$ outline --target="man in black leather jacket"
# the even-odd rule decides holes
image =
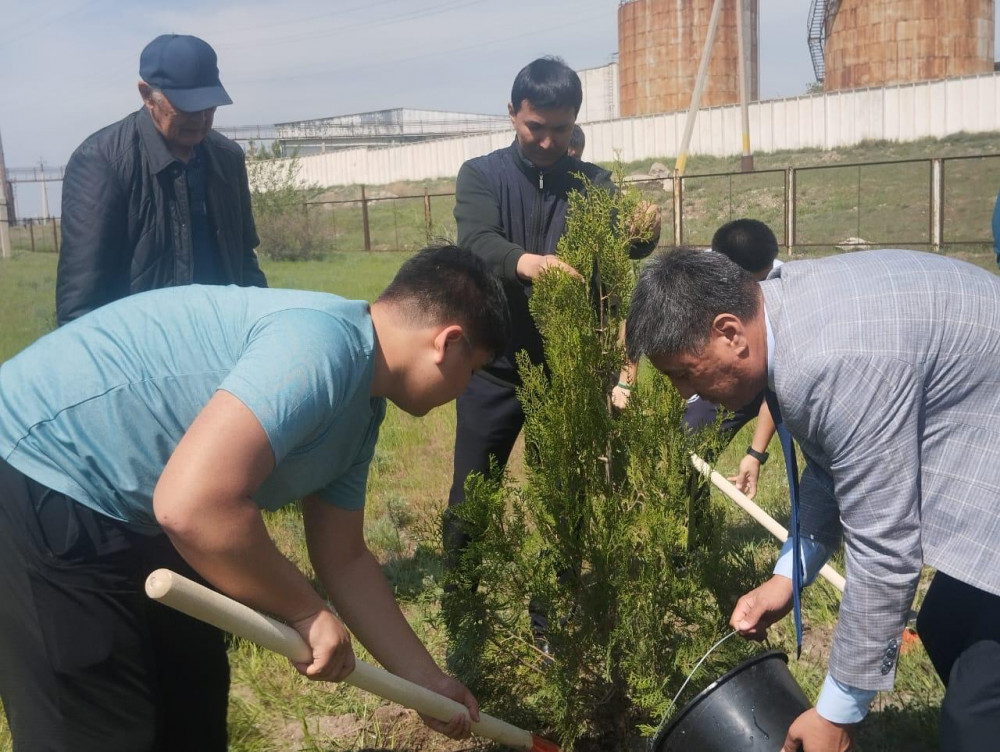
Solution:
[[[140,91],[144,108],[88,137],[72,155],[64,175],[62,205],[62,246],[59,258],[56,291],[57,320],[61,325],[105,304],[140,291],[192,283],[267,286],[253,249],[259,242],[252,215],[245,159],[240,146],[211,129],[216,108],[232,102],[219,80],[216,54],[206,42],[193,36],[161,35],[148,44],[140,56]]]
[[[508,110],[517,136],[510,146],[465,162],[457,175],[455,213],[459,245],[480,256],[504,283],[511,319],[511,337],[506,352],[473,376],[456,405],[457,417],[453,482],[448,501],[449,508],[465,501],[464,483],[469,472],[489,472],[491,458],[497,467],[504,467],[525,419],[514,391],[521,382],[516,369],[515,352],[525,350],[534,364],[543,362],[542,340],[527,307],[532,280],[546,267],[561,267],[579,276],[554,254],[565,225],[568,192],[586,187],[576,174],[583,174],[592,184],[606,190],[614,190],[610,172],[566,154],[582,98],[582,87],[578,75],[558,58],[539,58],[521,70],[515,80]],[[444,524],[444,547],[450,566],[468,541],[470,532],[447,513]],[[658,244],[659,220],[657,212],[651,240],[632,244],[630,256],[643,259]]]

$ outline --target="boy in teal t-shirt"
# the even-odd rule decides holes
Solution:
[[[219,633],[141,597],[144,576],[159,565],[191,572],[228,595],[290,623],[313,649],[313,661],[296,667],[312,679],[341,680],[354,666],[349,634],[297,568],[281,555],[268,536],[260,512],[301,499],[310,561],[342,619],[387,669],[463,702],[475,717],[476,702],[463,686],[440,671],[408,626],[362,536],[365,485],[387,399],[416,416],[457,397],[474,371],[503,349],[509,328],[502,288],[469,253],[451,247],[425,250],[410,259],[374,304],[303,291],[190,286],[150,292],[110,304],[52,333],[0,367],[0,603],[0,654],[5,655],[0,694],[16,745],[46,740],[54,750],[224,749],[228,672]],[[469,733],[465,716],[429,724],[452,737]]]

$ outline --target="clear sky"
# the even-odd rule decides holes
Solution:
[[[406,107],[503,114],[514,75],[526,62],[545,54],[559,55],[577,70],[606,64],[617,49],[617,0],[244,0],[35,0],[31,2],[0,1],[0,129],[8,167],[63,164],[85,136],[138,108],[138,56],[147,42],[161,33],[191,33],[206,39],[218,52],[222,80],[235,103],[217,110],[217,126],[265,124],[398,107]],[[806,22],[809,0],[761,0],[760,84],[762,98],[802,95],[813,78],[806,41]]]

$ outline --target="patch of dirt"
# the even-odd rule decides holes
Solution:
[[[287,721],[282,724],[275,736],[283,741],[286,749],[293,750],[302,749],[305,744],[322,745],[332,743],[338,748],[345,745],[352,748],[362,744],[370,744],[376,739],[381,746],[358,747],[364,752],[387,752],[391,750],[406,750],[410,752],[477,752],[490,749],[490,745],[477,739],[461,740],[452,740],[433,731],[423,724],[416,713],[395,705],[384,705],[377,708],[368,719],[364,719],[352,714],[312,717],[306,720],[306,728],[298,721]]]

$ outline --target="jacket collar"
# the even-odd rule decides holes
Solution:
[[[183,165],[169,150],[164,139],[155,126],[147,109],[143,107],[137,112],[138,130],[144,151],[147,155],[152,172],[158,174],[172,165],[176,163]],[[228,182],[224,171],[219,164],[215,149],[211,148],[210,141],[213,131],[199,144],[195,147],[207,173],[217,177],[224,182]]]
[[[170,152],[162,136],[157,130],[147,109],[143,106],[137,113],[138,130],[144,151],[148,158],[152,172],[158,174],[178,160]]]
[[[540,173],[547,175],[567,174],[572,171],[579,171],[582,163],[578,160],[565,154],[550,167],[543,169],[538,168],[524,155],[516,138],[512,142],[510,149],[514,162],[523,173],[535,183]]]

